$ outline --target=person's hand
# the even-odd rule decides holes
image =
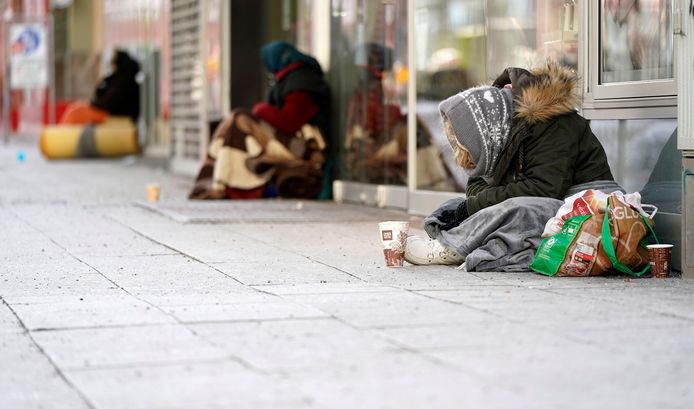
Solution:
[[[449,209],[451,210],[446,210],[442,212],[438,219],[441,224],[442,222],[441,230],[445,231],[455,227],[456,217],[455,218],[456,209]]]
[[[463,201],[456,209],[448,210],[444,211],[440,217],[439,216],[439,221],[444,224],[439,228],[443,231],[447,231],[454,228],[458,226],[465,220],[469,217],[467,209],[466,201]]]
[[[258,102],[253,106],[252,113],[254,116],[258,116],[259,111],[260,111],[265,107],[266,103],[260,102]]]

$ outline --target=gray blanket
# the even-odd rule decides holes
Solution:
[[[556,214],[563,201],[549,198],[531,197],[516,197],[479,211],[455,228],[442,232],[439,218],[443,211],[455,209],[465,198],[452,199],[446,202],[424,220],[424,229],[431,238],[437,239],[444,245],[465,256],[465,262],[461,267],[466,271],[489,271],[512,272],[529,271],[529,266],[541,241],[541,235],[547,221]],[[594,189],[610,192],[623,189],[614,182],[594,182],[572,187],[566,196],[569,196],[585,189]]]

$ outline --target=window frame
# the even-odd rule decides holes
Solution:
[[[602,1],[580,1],[579,6],[581,15],[583,34],[579,37],[582,42],[578,47],[584,51],[579,68],[584,77],[582,113],[587,119],[625,119],[650,118],[675,118],[677,114],[677,86],[676,73],[673,71],[673,79],[618,82],[606,84],[600,84],[600,59],[601,13]],[[676,65],[676,55],[673,47],[673,70]],[[673,15],[674,1],[669,12]]]

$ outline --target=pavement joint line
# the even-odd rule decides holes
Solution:
[[[41,234],[76,260],[93,270],[115,286],[120,290],[132,297],[158,310],[164,314],[176,320],[176,317],[168,313],[158,306],[129,292],[129,291],[114,281],[112,279],[102,272],[77,256],[55,240],[55,239],[38,228],[25,219],[13,212],[17,218]]]
[[[330,268],[340,272],[349,276],[355,279],[364,283],[370,283],[364,279],[349,272],[327,263],[319,260],[314,259],[310,257],[295,251],[286,250],[274,245],[250,236],[245,235],[241,235],[236,232],[232,233],[239,236],[250,239],[259,243],[279,250],[286,251],[291,254],[297,255],[305,258],[310,261]]]
[[[523,286],[519,287],[515,285],[505,284],[471,284],[466,287],[458,287],[442,288],[438,287],[434,288],[408,288],[407,290],[414,292],[424,291],[429,292],[444,292],[457,291],[478,290],[479,288],[496,287],[503,287],[522,288]]]
[[[196,257],[191,254],[186,253],[154,238],[147,234],[123,222],[108,215],[103,216],[108,218],[116,223],[149,240],[155,243],[175,251],[178,255],[182,255],[189,258],[210,268],[228,278],[246,287],[250,287],[244,283],[214,266],[209,263],[203,261]]]
[[[403,288],[393,287],[389,290],[381,290],[371,291],[367,290],[361,291],[356,290],[348,291],[343,291],[335,290],[337,291],[315,292],[305,292],[282,294],[277,294],[269,292],[265,289],[259,288],[258,290],[265,293],[277,296],[288,297],[298,296],[315,295],[334,295],[357,294],[372,294],[397,293],[405,291]],[[250,287],[275,286],[277,284],[263,284],[259,285],[254,285]]]
[[[179,252],[175,252],[177,253],[158,253],[144,254],[122,255],[114,255],[102,256],[98,256],[98,258],[139,258],[150,257],[177,256],[182,256],[183,254]]]
[[[162,327],[172,326],[173,327],[181,327],[182,322],[173,322],[166,323],[162,322],[160,323],[144,323],[122,324],[105,325],[81,326],[53,327],[41,327],[28,330],[33,333],[40,332],[67,332],[72,331],[95,330],[110,329],[133,328]]]
[[[249,319],[237,319],[217,320],[183,321],[184,324],[193,325],[215,325],[252,323],[279,322],[309,321],[329,320],[335,317],[327,315],[300,317],[277,317],[271,318]]]
[[[412,290],[406,289],[404,290],[413,294],[434,300],[455,305],[462,306],[475,311],[480,312],[494,316],[498,318],[501,318],[508,321],[514,321],[508,319],[504,316],[495,312],[482,308],[475,307],[462,302],[454,301],[435,297],[419,292]]]
[[[410,353],[419,354],[417,351],[402,343],[394,339],[386,337],[381,334],[377,333],[373,328],[367,327],[361,327],[350,322],[338,316],[334,315],[330,315],[330,318],[346,326],[361,332],[361,330],[372,336],[378,337],[384,340],[396,348],[396,351],[402,352],[406,352]]]
[[[96,409],[94,403],[90,401],[86,394],[73,383],[68,378],[65,374],[52,358],[35,339],[24,323],[21,318],[11,306],[5,300],[0,298],[0,301],[7,307],[17,320],[24,332],[24,335],[28,337],[31,342],[43,357],[44,356],[49,363],[54,369],[59,378],[72,390],[76,393],[79,398],[83,401],[88,408],[92,409]]]
[[[320,260],[316,260],[308,256],[305,256],[299,253],[291,251],[293,252],[290,253],[302,256],[313,262],[315,262],[324,266],[331,268],[349,276],[358,280],[365,283],[368,283],[368,281],[360,277],[349,272],[321,261]],[[261,243],[263,243],[262,240]]]
[[[616,305],[623,306],[634,306],[626,302],[622,302],[605,297],[586,296],[579,292],[578,294],[574,295],[569,295],[559,292],[557,292],[553,289],[543,289],[538,288],[538,290],[553,294],[558,295],[569,297],[581,298],[587,300],[606,302]],[[645,308],[644,311],[649,311],[656,314],[666,317],[678,319],[692,323],[694,323],[694,319],[690,317],[684,316],[674,313],[655,310],[651,308]]]
[[[209,364],[232,362],[237,363],[246,369],[265,375],[265,371],[261,369],[247,366],[244,362],[240,361],[234,356],[229,356],[225,358],[196,359],[178,360],[155,362],[148,362],[121,364],[116,364],[81,366],[68,366],[64,368],[65,372],[78,372],[101,371],[146,368],[157,368],[184,365]]]
[[[189,326],[183,323],[177,316],[172,313],[170,313],[161,307],[153,303],[130,292],[93,266],[78,257],[56,241],[46,233],[42,231],[12,210],[10,210],[15,216],[24,223],[44,236],[72,257],[95,271],[122,291],[132,297],[146,304],[159,311],[166,316],[170,317],[181,326],[191,333],[195,337],[208,344],[208,345],[212,345],[211,341],[205,337],[203,337],[195,331]],[[128,226],[125,226],[136,233],[141,234]],[[239,362],[243,362],[242,358],[238,358]],[[97,214],[97,216],[104,217],[103,215]],[[114,222],[121,224],[120,222],[116,221]]]
[[[257,243],[283,251],[305,258],[310,261],[315,262],[324,266],[331,268],[358,280],[367,283],[364,279],[349,272],[321,261],[312,258],[298,252],[287,250],[268,242],[260,240],[254,237],[250,236],[234,231],[230,231],[230,234],[248,239]],[[251,287],[232,276],[213,266],[214,263],[207,263],[192,256],[155,239],[132,227],[110,216],[105,216],[112,220],[154,242],[178,252],[200,262],[245,286]],[[221,265],[222,262],[216,263]],[[155,211],[150,209],[153,213]]]

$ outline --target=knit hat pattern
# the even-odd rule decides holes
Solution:
[[[469,152],[476,165],[475,169],[465,169],[469,176],[476,176],[491,177],[493,173],[501,153],[509,138],[513,112],[513,97],[510,89],[483,86],[469,89],[452,96],[440,103],[439,108],[442,121],[448,120],[455,134],[457,142]]]

